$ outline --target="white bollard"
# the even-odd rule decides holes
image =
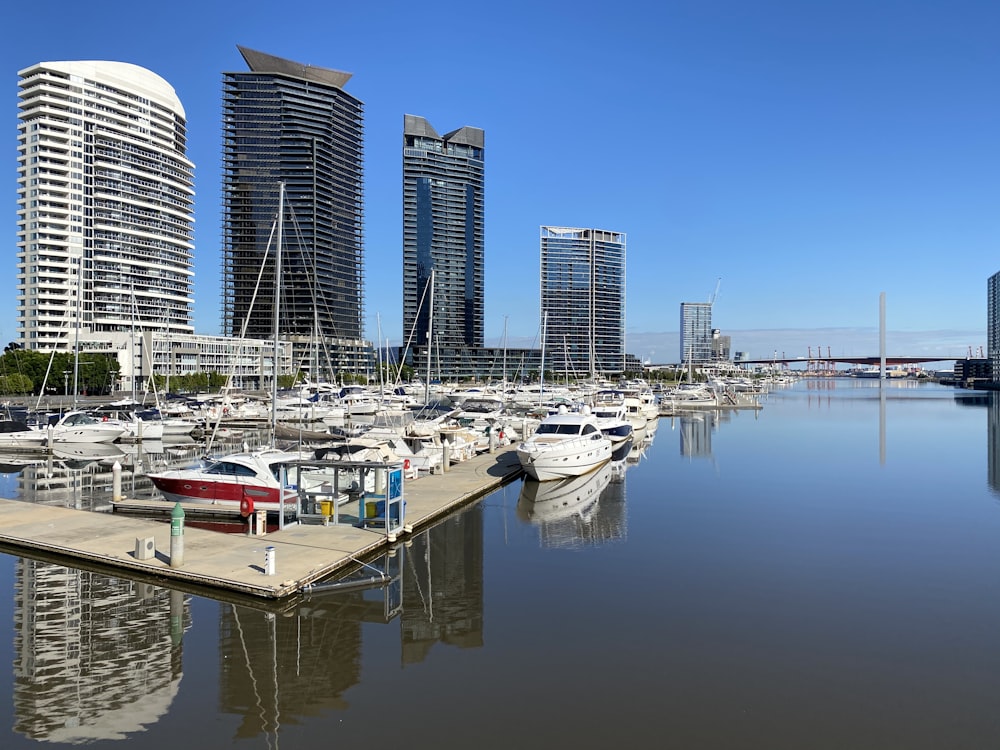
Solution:
[[[122,466],[117,460],[113,463],[112,470],[112,477],[113,481],[112,490],[112,498],[113,502],[119,502],[122,498]]]
[[[275,547],[269,546],[264,549],[265,551],[264,574],[270,576],[275,575],[275,569],[276,565],[275,560]]]
[[[443,451],[442,456],[442,471],[446,473],[450,470],[451,452],[450,441],[446,438],[442,442],[442,447]]]

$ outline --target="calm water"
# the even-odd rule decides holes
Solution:
[[[889,384],[882,399],[876,381],[808,381],[768,396],[763,411],[660,420],[654,439],[620,473],[605,472],[566,492],[515,482],[410,542],[388,561],[395,582],[387,589],[328,593],[267,610],[0,554],[0,742],[5,749],[87,743],[104,748],[137,738],[144,748],[286,747],[591,748],[654,746],[689,748],[985,748],[1000,741],[1000,533],[998,407],[935,385]],[[47,480],[38,501],[98,508],[109,484],[98,462],[63,480],[32,466],[4,482],[5,496],[28,493]]]

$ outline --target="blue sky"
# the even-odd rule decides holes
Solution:
[[[196,181],[195,327],[201,333],[219,332],[221,72],[246,69],[236,44],[310,64],[354,73],[345,89],[365,103],[366,329],[369,337],[401,341],[401,150],[403,114],[423,115],[441,134],[468,124],[486,131],[486,344],[500,344],[506,322],[510,346],[537,344],[539,225],[597,227],[627,234],[627,350],[658,363],[678,360],[679,303],[708,300],[721,278],[713,323],[732,337],[732,348],[763,358],[776,351],[805,356],[808,346],[837,354],[877,354],[879,293],[886,292],[889,353],[956,357],[985,344],[986,278],[1000,269],[1000,104],[996,88],[1000,64],[1000,3],[988,0],[940,2],[885,0],[693,0],[429,4],[298,2],[71,3],[57,0],[42,6],[19,3],[5,10],[0,58],[8,80],[7,180],[0,180],[0,203],[7,206],[9,272],[0,276],[0,339],[15,339],[16,71],[41,61],[112,59],[146,66],[173,85],[186,109]]]

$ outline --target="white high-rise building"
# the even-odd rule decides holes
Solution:
[[[19,72],[18,177],[18,343],[31,350],[71,350],[81,338],[114,340],[149,331],[166,336],[192,333],[193,165],[186,156],[186,123],[184,110],[173,88],[159,76],[133,64],[103,61],[42,62]]]

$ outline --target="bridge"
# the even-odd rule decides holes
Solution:
[[[875,366],[881,366],[881,356],[817,356],[815,357],[775,357],[764,359],[740,360],[734,364],[752,364],[769,365],[779,364],[789,365],[798,363],[808,365],[827,365],[834,363]],[[886,366],[912,365],[916,364],[962,360],[968,358],[964,356],[934,357],[904,356],[887,356],[885,358]]]

